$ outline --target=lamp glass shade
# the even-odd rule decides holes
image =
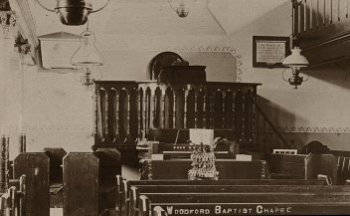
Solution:
[[[189,13],[189,9],[185,7],[184,3],[182,2],[181,2],[176,10],[176,11],[178,15],[178,16],[182,18],[187,17],[187,16]]]
[[[71,64],[74,66],[99,66],[103,65],[103,60],[102,56],[98,50],[95,45],[95,36],[93,32],[89,31],[86,31],[81,34],[80,42],[80,46],[77,50],[73,55],[71,59]]]
[[[282,64],[287,66],[291,68],[297,68],[299,69],[303,67],[307,67],[309,64],[309,62],[306,57],[301,54],[301,50],[299,47],[295,47],[291,50],[292,54],[288,56],[283,60]]]

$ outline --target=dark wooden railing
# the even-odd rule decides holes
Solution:
[[[292,0],[292,12],[293,18],[292,31],[293,37],[298,40],[294,40],[302,49],[304,54],[308,59],[310,63],[310,66],[317,66],[341,61],[349,58],[350,57],[347,51],[350,38],[350,19],[349,15],[350,7],[350,0]]]
[[[257,126],[258,130],[257,136],[257,140],[260,150],[260,152],[267,153],[271,153],[273,149],[279,149],[290,148],[290,146],[288,142],[284,137],[280,131],[278,129],[271,121],[261,108],[256,102],[255,104],[257,112]]]
[[[257,147],[257,112],[255,104],[256,96],[256,88],[258,84],[248,83],[210,82],[192,84],[184,83],[158,83],[154,81],[137,82],[131,81],[97,81],[96,86],[96,132],[95,141],[96,147],[126,145],[135,144],[144,132],[147,138],[151,131],[155,129],[164,130],[198,128],[207,128],[221,130],[228,130],[234,133],[236,141],[246,147]]]

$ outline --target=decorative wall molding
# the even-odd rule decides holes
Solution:
[[[350,127],[319,127],[301,126],[288,126],[284,127],[280,127],[280,131],[284,132],[285,133],[336,133],[334,134],[341,133],[350,133]]]
[[[179,47],[167,47],[166,49],[167,51],[178,52],[202,52],[221,53],[230,53],[236,60],[236,66],[235,70],[232,71],[237,73],[235,75],[237,83],[238,82],[242,82],[242,78],[241,77],[243,73],[241,68],[243,64],[241,55],[237,53],[236,49],[233,48],[229,46],[200,46],[186,47],[188,46],[181,47],[177,46]]]
[[[0,25],[2,29],[4,38],[8,38],[9,37],[9,33],[13,31],[13,30],[16,25],[16,13],[13,11],[0,11]]]
[[[36,33],[36,29],[34,20],[30,10],[30,6],[29,5],[28,0],[9,0],[12,10],[16,12],[17,15],[18,29],[20,33],[23,37],[28,39],[30,45],[31,45],[32,49],[35,49],[39,44],[38,37],[37,39]],[[31,50],[31,51],[33,55],[35,54],[35,50]]]
[[[0,0],[0,11],[10,11],[11,10],[10,5],[8,0]]]

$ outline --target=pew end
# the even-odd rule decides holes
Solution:
[[[140,195],[139,198],[139,205],[138,210],[139,216],[151,216],[150,213],[150,201],[148,197],[144,195]]]
[[[165,210],[161,207],[159,206],[155,206],[153,209],[153,216],[167,216],[167,214]]]

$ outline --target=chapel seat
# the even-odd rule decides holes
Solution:
[[[332,154],[317,154],[311,153],[306,156],[305,161],[305,179],[316,179],[320,174],[328,176],[331,180],[331,183],[335,184],[337,181],[337,162],[336,157]]]

